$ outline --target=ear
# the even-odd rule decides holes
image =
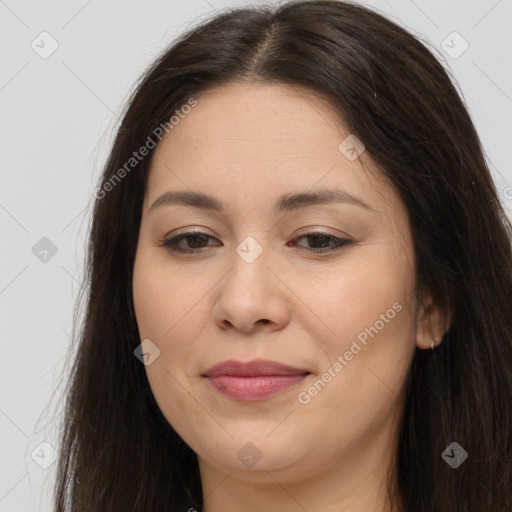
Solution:
[[[420,299],[417,315],[416,346],[421,349],[432,349],[431,340],[434,348],[440,344],[444,335],[449,329],[451,322],[451,313],[442,308],[435,302],[431,293],[426,291]]]

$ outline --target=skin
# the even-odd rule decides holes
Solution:
[[[431,338],[437,345],[447,327],[429,294],[417,295],[413,246],[407,213],[394,189],[372,163],[366,151],[352,162],[337,147],[350,134],[323,99],[305,90],[277,85],[231,83],[198,96],[198,104],[163,139],[155,151],[144,203],[134,270],[133,297],[141,341],[150,338],[161,354],[145,368],[153,394],[166,419],[198,456],[206,512],[376,511],[401,510],[386,501],[386,483],[395,479],[392,470],[403,403],[403,386],[416,347],[429,350]],[[292,388],[259,402],[236,401],[219,394],[202,375],[212,365],[231,358],[246,361],[257,358],[268,359],[309,370],[312,374]],[[351,203],[319,204],[280,214],[273,213],[274,202],[281,195],[323,189],[343,189],[368,204],[371,210]],[[168,191],[192,190],[212,195],[225,204],[224,214],[171,203],[148,210],[158,197]],[[402,307],[378,332],[349,361],[344,356],[358,335],[381,319],[394,304]],[[197,254],[174,253],[161,245],[164,240],[191,230],[199,230],[214,238],[180,240],[179,247],[200,250]],[[235,250],[248,235],[259,243],[263,252],[249,264]],[[336,241],[298,236],[317,231],[353,242],[323,255],[310,250],[334,246]],[[262,457],[249,468],[236,455],[250,441]],[[336,376],[312,397],[307,392],[330,367]],[[332,369],[340,354],[346,363],[340,372]],[[310,396],[309,403],[300,403],[298,396]]]

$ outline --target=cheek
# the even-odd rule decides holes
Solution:
[[[134,266],[133,285],[133,298],[136,318],[141,340],[150,339],[160,350],[159,356],[150,364],[145,367],[147,378],[156,402],[167,420],[184,440],[188,440],[187,432],[190,428],[190,420],[202,428],[213,429],[212,425],[207,424],[207,419],[202,411],[198,409],[194,400],[189,392],[184,392],[190,385],[187,364],[199,350],[196,341],[200,339],[195,326],[199,327],[199,322],[193,322],[191,315],[200,315],[202,304],[200,300],[205,291],[197,288],[189,276],[169,271],[168,265],[155,259],[154,255],[142,249],[137,254]],[[187,415],[173,413],[173,411],[188,411]],[[185,343],[178,343],[181,338]]]
[[[324,347],[333,359],[350,348],[353,340],[359,340],[364,352],[378,354],[380,358],[387,353],[391,353],[412,342],[414,331],[415,305],[412,299],[414,287],[414,269],[404,251],[400,254],[392,244],[374,244],[359,252],[357,258],[347,258],[342,266],[329,272],[323,289],[316,292],[316,307],[329,327],[330,335],[324,338]],[[377,339],[383,342],[377,344]],[[372,351],[368,350],[372,344]]]
[[[160,408],[171,424],[182,421],[182,417],[170,417],[173,411],[188,410],[198,424],[204,421],[199,411],[195,409],[190,387],[199,383],[197,360],[204,354],[204,348],[201,344],[204,337],[203,331],[210,318],[211,304],[208,303],[208,293],[215,284],[216,276],[209,277],[202,273],[181,272],[169,264],[168,259],[151,249],[142,249],[138,252],[134,265],[133,288],[133,297],[135,313],[141,340],[149,339],[159,348],[159,355],[152,364],[145,367],[148,380],[154,396]]]
[[[318,378],[330,381],[324,386],[321,382],[305,391],[311,399],[309,406],[320,415],[332,410],[332,431],[333,436],[342,425],[348,436],[357,438],[357,429],[377,427],[383,423],[399,400],[415,348],[415,303],[411,292],[414,288],[414,270],[404,255],[399,255],[392,246],[377,246],[367,251],[364,263],[347,259],[345,268],[336,279],[329,279],[328,293],[324,292],[323,301],[317,304],[332,333],[318,341],[319,347],[327,356],[323,360]],[[309,397],[303,395],[304,401]]]
[[[404,385],[415,348],[413,337],[414,329],[413,310],[405,294],[393,293],[385,286],[377,289],[374,285],[372,299],[361,289],[359,294],[346,293],[347,302],[334,304],[332,317],[336,338],[319,340],[318,353],[322,350],[326,354],[318,373],[299,398],[302,405],[307,410],[307,418],[313,419],[310,426],[311,432],[315,433],[315,418],[323,418],[321,434],[327,438],[339,440],[340,457],[348,441],[357,452],[358,443],[365,443],[372,436],[391,427],[389,422],[396,418],[400,408]],[[316,442],[311,435],[311,444]]]
[[[153,339],[157,342],[163,343],[171,337],[176,338],[180,330],[192,328],[199,323],[193,321],[193,317],[201,314],[202,300],[210,287],[204,275],[195,277],[189,273],[179,272],[175,268],[171,268],[165,258],[165,254],[154,254],[154,249],[150,250],[141,249],[138,253],[134,265],[133,288],[133,297],[135,312],[141,339],[148,338]]]

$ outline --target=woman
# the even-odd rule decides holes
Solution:
[[[228,511],[243,510],[503,512],[512,510],[511,426],[512,370],[512,283],[511,226],[498,199],[474,126],[446,71],[418,39],[370,9],[344,2],[314,0],[224,12],[181,37],[147,71],[131,98],[97,190],[88,256],[88,305],[69,388],[56,493],[56,511]]]

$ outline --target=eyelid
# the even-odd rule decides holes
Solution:
[[[302,228],[294,234],[294,238],[307,234],[322,234],[336,238],[348,238],[355,241],[355,237],[349,233],[333,228],[326,228],[325,226],[313,225],[311,226],[307,226]],[[209,229],[202,226],[194,226],[180,229],[175,232],[171,230],[169,233],[165,234],[161,242],[181,235],[187,234],[192,235],[196,233],[218,239],[218,236],[212,233]],[[329,231],[323,231],[327,229],[336,231],[340,234],[336,235]],[[172,237],[169,235],[173,233]]]
[[[324,226],[314,225],[312,226],[307,226],[299,230],[295,236],[299,236],[312,233],[315,234],[324,234],[327,236],[332,236],[336,238],[340,238],[343,237],[352,239],[356,238],[347,232],[342,231],[338,229],[331,228],[327,228]],[[334,234],[330,231],[335,231],[339,234]]]

